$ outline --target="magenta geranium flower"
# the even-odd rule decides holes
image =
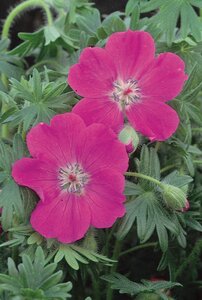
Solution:
[[[138,131],[152,140],[164,140],[170,137],[175,131],[179,122],[178,114],[169,106],[165,102],[172,99],[178,95],[182,89],[187,76],[184,72],[184,63],[181,58],[172,53],[163,53],[155,58],[155,46],[154,41],[149,33],[141,31],[133,31],[129,30],[126,32],[121,32],[115,33],[110,36],[104,49],[96,47],[84,49],[80,57],[79,63],[71,67],[68,78],[68,82],[73,89],[80,95],[84,97],[74,108],[73,112],[80,115],[88,125],[94,122],[100,122],[109,125],[117,132],[121,131],[125,119]]]
[[[78,115],[71,113],[64,114],[55,116],[51,121],[50,126],[42,123],[31,129],[27,138],[27,142],[29,150],[33,158],[24,158],[14,163],[12,174],[18,184],[31,188],[39,195],[40,201],[31,216],[31,223],[34,229],[47,238],[56,238],[60,241],[66,243],[70,243],[82,238],[91,225],[97,228],[104,228],[111,227],[117,218],[123,216],[125,212],[123,202],[126,198],[123,194],[124,184],[124,178],[123,173],[127,170],[128,164],[128,158],[124,145],[119,142],[116,136],[112,131],[101,124],[94,124],[87,127]]]

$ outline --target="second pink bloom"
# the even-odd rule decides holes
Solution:
[[[123,128],[124,120],[126,120],[139,132],[146,136],[151,140],[157,140],[161,141],[167,139],[174,133],[178,126],[179,120],[177,113],[169,106],[165,102],[175,98],[181,91],[187,76],[184,71],[185,66],[181,58],[172,53],[163,53],[155,58],[155,46],[154,41],[149,33],[141,31],[133,31],[129,30],[126,32],[121,32],[115,33],[110,36],[104,49],[96,47],[84,49],[80,57],[79,63],[71,67],[68,79],[68,83],[79,95],[85,97],[74,107],[73,112],[80,115],[85,121],[87,125],[97,122],[103,123],[114,129],[117,133]]]

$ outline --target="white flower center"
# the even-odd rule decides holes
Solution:
[[[112,92],[111,97],[112,99],[120,104],[122,108],[129,106],[130,104],[137,103],[139,102],[141,97],[140,88],[139,89],[137,80],[130,78],[128,80],[124,81],[120,79],[114,82],[113,84],[114,88]]]
[[[63,190],[66,190],[71,193],[81,193],[84,187],[88,181],[89,179],[89,175],[83,171],[83,168],[77,163],[69,163],[64,167],[59,169],[59,173],[58,177],[60,186]]]

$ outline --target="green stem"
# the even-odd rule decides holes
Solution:
[[[105,244],[103,248],[103,252],[106,254],[104,255],[108,257],[109,253],[109,243],[111,239],[114,234],[116,227],[116,223],[111,229],[107,236]]]
[[[163,184],[158,180],[154,178],[141,173],[133,172],[126,172],[125,175],[128,176],[136,177],[144,179],[154,183],[159,186],[162,187],[163,187]]]
[[[176,168],[176,164],[172,164],[167,166],[166,166],[163,168],[162,168],[160,172],[163,173],[166,171],[167,171],[173,168]]]
[[[191,253],[188,255],[184,261],[177,270],[174,276],[174,281],[178,279],[177,278],[181,277],[184,272],[187,268],[187,271],[189,267],[192,266],[192,268],[193,268],[199,264],[200,260],[200,256],[202,252],[202,239],[198,239],[200,240],[197,240],[193,248],[192,249]]]
[[[158,152],[159,149],[161,145],[161,142],[158,141],[155,146],[156,153],[157,152]]]
[[[9,134],[8,126],[7,124],[3,124],[1,128],[1,137],[4,138],[8,138]],[[5,113],[8,109],[8,104],[4,102],[2,102],[1,112],[2,114]]]
[[[47,21],[48,25],[52,25],[53,20],[51,12],[49,6],[42,0],[28,0],[22,3],[21,3],[14,8],[7,17],[4,23],[2,31],[2,39],[4,38],[8,38],[10,28],[12,24],[14,19],[23,11],[30,7],[41,7],[43,8],[45,12],[47,17]]]
[[[193,163],[198,164],[202,164],[202,160],[193,160]]]
[[[121,243],[117,238],[115,245],[113,254],[112,258],[113,260],[117,260],[119,256],[121,249]],[[113,290],[110,285],[109,283],[108,285],[106,297],[106,300],[113,300]],[[110,273],[112,273],[116,272],[118,264],[118,262],[117,262],[112,265]]]
[[[101,297],[99,285],[99,280],[96,279],[96,276],[92,270],[89,270],[89,272],[91,276],[92,281],[93,293],[93,299],[98,300],[102,299],[99,297]]]
[[[147,248],[149,247],[153,247],[157,246],[158,243],[156,242],[150,242],[152,243],[148,243],[141,245],[136,246],[126,250],[122,252],[121,253],[119,257],[120,257],[129,253],[140,250],[141,249]]]
[[[198,127],[200,128],[192,128],[192,131],[195,132],[202,132],[202,127]]]

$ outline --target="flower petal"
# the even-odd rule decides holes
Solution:
[[[71,158],[72,161],[75,161],[76,159],[77,148],[81,148],[80,141],[84,133],[82,133],[86,130],[86,126],[83,119],[78,115],[73,113],[64,113],[66,114],[55,115],[51,121],[51,129],[54,130],[54,131],[57,136],[63,153],[65,153],[67,158]],[[68,159],[64,162],[67,163]]]
[[[179,122],[179,118],[175,110],[170,107],[166,104],[161,102],[149,102],[145,101],[145,102],[139,104],[135,104],[130,107],[126,112],[129,121],[134,128],[141,133],[146,136],[151,140],[163,141],[169,138],[176,130],[178,126]]]
[[[125,172],[128,167],[128,156],[124,145],[118,140],[117,136],[113,131],[102,124],[96,124],[94,123],[87,128],[81,140],[82,147],[80,149],[80,154],[78,154],[78,159],[82,164],[85,170],[91,174],[100,170],[104,168],[111,168],[116,170],[120,172]]]
[[[106,125],[113,129],[117,133],[122,129],[124,121],[123,114],[116,103],[112,101],[111,101],[107,98],[103,98],[93,99],[85,98],[81,100],[74,106],[73,111],[75,113],[82,117],[86,124],[90,125],[94,123],[101,123]]]
[[[144,74],[139,82],[139,85],[142,91],[143,97],[149,100],[160,101],[167,101],[172,99],[178,95],[181,91],[183,87],[185,81],[189,77],[184,73],[185,66],[184,62],[180,57],[175,54],[167,52],[159,55],[156,59],[152,67]]]
[[[124,176],[117,172],[111,169],[107,169],[97,172],[99,173],[94,174],[92,181],[87,188],[86,197],[88,198],[89,206],[91,210],[92,218],[92,225],[97,228],[107,228],[112,226],[118,217],[122,217],[125,213],[125,208],[122,201],[125,201],[125,196],[123,195],[124,183]]]
[[[66,194],[66,196],[60,197],[48,204],[44,204],[40,201],[35,209],[32,213],[31,218],[31,224],[33,228],[43,236],[47,238],[57,238],[60,242],[65,243],[72,243],[82,238],[83,238],[89,227],[91,218],[90,211],[87,201],[82,197],[78,197],[74,195],[69,195],[69,198]]]
[[[116,78],[116,73],[113,62],[110,57],[103,48],[94,47],[96,48],[87,48],[82,51],[80,58],[79,63],[74,65],[70,68],[69,75],[67,80],[69,84],[75,92],[82,96],[87,97],[95,98],[100,97],[107,95],[109,91],[111,91],[113,87],[113,83]]]
[[[19,160],[14,163],[12,171],[12,175],[15,180],[19,185],[26,186],[34,190],[38,194],[42,201],[49,201],[58,195],[60,191],[59,189],[57,177],[57,168],[51,161],[51,164],[48,160],[44,162],[37,159],[28,158],[24,158]]]
[[[149,33],[141,31],[133,31],[129,30],[126,32],[118,32],[111,35],[108,40],[105,49],[113,59],[115,65],[119,76],[122,80],[126,80],[132,77],[138,80],[143,72],[145,71],[154,59],[155,49],[154,41],[152,37]]]
[[[51,161],[55,161],[59,165],[64,165],[69,160],[74,158],[75,154],[74,147],[75,149],[78,138],[78,134],[82,134],[82,130],[86,127],[82,119],[78,115],[70,113],[66,113],[59,115],[55,116],[51,121],[51,125],[49,127],[47,124],[41,123],[31,129],[27,137],[27,141],[28,147],[30,152],[33,157],[39,157],[42,159],[50,159]]]

